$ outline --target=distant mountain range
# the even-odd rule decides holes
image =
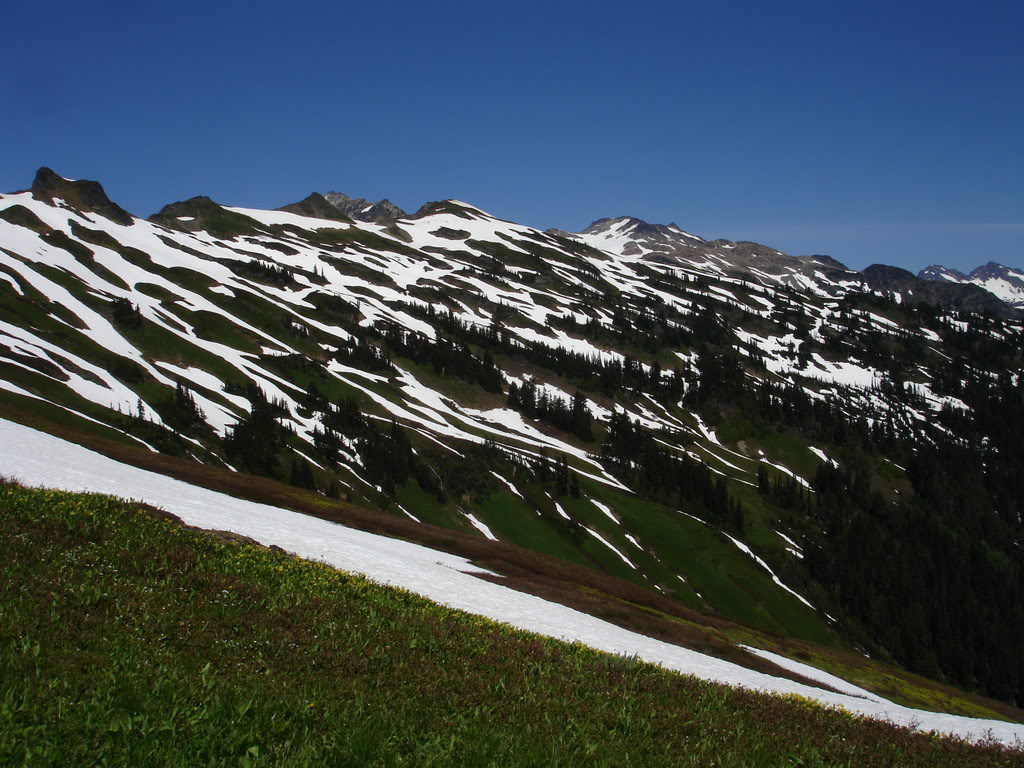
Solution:
[[[1012,308],[1024,309],[1024,271],[989,262],[966,275],[957,270],[936,265],[921,270],[916,276],[901,268],[875,264],[860,273],[826,255],[792,256],[765,245],[747,241],[708,240],[685,231],[675,224],[651,224],[633,216],[598,219],[579,233],[558,229],[547,230],[548,234],[575,240],[602,250],[626,256],[641,256],[716,274],[738,276],[801,288],[860,280],[877,289],[898,288],[912,296],[915,288],[921,297],[949,306],[1004,313],[1004,309],[977,291],[919,285],[918,280],[978,286]],[[280,210],[328,218],[342,218],[366,222],[391,223],[408,214],[386,199],[375,202],[334,192],[315,194],[298,203],[284,206]]]
[[[983,288],[1013,307],[1024,308],[1024,270],[1012,268],[990,261],[966,275],[957,270],[935,265],[927,267],[918,273],[918,277],[925,280],[944,281],[960,284],[972,284]]]

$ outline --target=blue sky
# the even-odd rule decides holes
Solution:
[[[1024,267],[1024,45],[1024,5],[1018,2],[601,3],[579,2],[288,3],[97,0],[11,3],[0,34],[6,70],[0,89],[0,190],[26,188],[37,166],[48,165],[68,177],[100,179],[111,197],[138,215],[149,215],[166,203],[203,193],[227,204],[272,208],[321,190],[388,199],[412,211],[425,201],[452,197],[468,200],[502,217],[543,228],[580,229],[599,217],[629,214],[712,237],[759,240],[791,253],[826,253],[856,268],[883,261],[916,270],[932,262],[968,269],[990,260]]]

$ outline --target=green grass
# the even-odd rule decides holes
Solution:
[[[692,586],[677,579],[678,563],[661,552],[663,562],[638,554],[631,544],[622,548],[654,583],[680,601],[666,603],[654,590],[636,590],[590,569],[566,563],[594,564],[572,545],[572,538],[560,538],[550,523],[518,506],[522,502],[496,493],[481,502],[488,511],[474,510],[507,544],[492,546],[474,531],[467,535],[411,522],[393,508],[390,515],[338,502],[280,483],[151,452],[123,434],[67,413],[59,406],[9,393],[6,400],[0,400],[0,415],[61,436],[127,462],[251,500],[290,508],[366,530],[411,540],[457,554],[504,575],[506,583],[530,592],[543,583],[545,597],[601,616],[628,629],[750,665],[751,659],[738,656],[733,642],[766,648],[806,661],[808,652],[823,659],[818,665],[903,705],[1024,722],[1024,713],[1003,703],[972,695],[836,647],[815,646],[732,623],[721,612],[697,599]],[[506,547],[517,542],[557,555],[558,559]],[[635,504],[637,514],[643,514],[646,503],[626,496],[618,503]],[[692,553],[696,567],[703,567],[696,561],[711,554],[697,546]],[[437,504],[437,515],[457,514]],[[399,499],[418,516],[424,511]],[[723,552],[745,558],[730,545]],[[467,531],[464,519],[457,520],[457,529]],[[701,592],[708,598],[707,582],[701,581]],[[644,536],[626,523],[626,530]],[[356,504],[365,504],[356,492]],[[529,540],[534,536],[543,537],[541,542]],[[699,611],[690,614],[682,605]],[[604,533],[615,527],[609,522]]]
[[[397,491],[397,501],[418,519],[432,524],[441,526],[454,527],[453,514],[435,498],[424,491],[415,480],[410,480]]]
[[[813,478],[821,460],[809,451],[805,441],[791,433],[781,433],[772,431],[766,436],[758,447],[762,447],[769,459],[785,466],[805,479],[809,480]]]
[[[273,231],[282,233],[287,232],[298,236],[312,244],[330,249],[341,250],[347,246],[362,247],[375,251],[388,251],[400,254],[419,255],[413,248],[377,234],[357,227],[339,228],[321,228],[314,231],[305,230],[291,225],[272,226]]]
[[[996,746],[974,747],[861,719],[793,697],[773,697],[707,684],[636,661],[556,642],[430,603],[414,595],[229,537],[190,530],[111,497],[0,486],[0,494],[0,742],[0,765],[258,766],[262,765],[585,766],[1008,766],[1020,764],[1021,755]]]
[[[146,321],[140,328],[124,328],[120,329],[123,336],[150,360],[166,361],[176,365],[199,368],[225,382],[233,381],[240,382],[245,381],[244,375],[231,363],[224,358],[155,323]]]
[[[114,427],[92,421],[69,411],[61,405],[15,393],[5,391],[0,404],[0,417],[12,420],[43,431],[49,431],[54,423],[61,423],[70,430],[98,440],[111,441],[130,447],[138,446],[139,443]],[[0,370],[8,380],[15,381],[14,374],[4,370],[3,363],[0,363]]]
[[[651,547],[670,576],[667,587],[688,606],[702,610],[712,609],[720,615],[766,632],[797,637],[817,643],[832,644],[835,640],[821,618],[789,594],[774,586],[769,575],[718,532],[674,510],[595,485],[587,488],[589,493],[612,508],[622,519],[626,529]],[[687,585],[680,583],[676,575],[685,576]],[[706,604],[697,599],[694,592],[700,592]]]
[[[508,491],[501,491],[490,494],[474,511],[500,540],[510,542],[526,548],[585,566],[589,562],[571,542],[546,519],[538,515],[528,503]]]
[[[462,406],[482,410],[505,407],[507,399],[501,395],[486,391],[477,384],[452,375],[443,375],[435,372],[431,366],[420,364],[403,357],[396,357],[393,361],[404,370],[408,371],[423,385],[451,399]]]
[[[98,405],[84,398],[62,383],[39,373],[10,365],[0,357],[0,374],[6,380],[44,399],[38,400],[21,395],[4,391],[3,396],[4,400],[17,407],[26,406],[33,409],[52,403],[56,406],[64,406],[106,423],[111,423],[122,419],[115,411]],[[63,418],[68,411],[58,407],[52,410]],[[125,408],[135,406],[133,404],[121,404]]]

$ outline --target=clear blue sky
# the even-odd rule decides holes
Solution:
[[[5,74],[0,83],[0,190],[27,188],[37,165],[48,165],[67,177],[100,179],[114,199],[138,215],[148,215],[166,203],[203,193],[227,204],[272,208],[322,190],[372,198],[386,197],[412,211],[425,201],[453,197],[470,201],[502,217],[541,227],[580,229],[598,217],[630,214],[711,237],[758,240],[792,253],[827,253],[857,268],[879,261],[916,269],[934,262],[967,269],[990,260],[1024,267],[1024,4],[1018,2],[631,2],[326,2],[59,0],[8,3],[0,32]]]

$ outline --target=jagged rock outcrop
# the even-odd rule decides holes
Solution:
[[[33,197],[52,205],[59,199],[78,211],[95,213],[122,225],[131,225],[134,221],[134,217],[110,199],[99,182],[88,180],[72,180],[64,178],[47,167],[40,167],[37,172],[30,191]]]
[[[381,200],[374,203],[362,198],[351,198],[342,193],[331,191],[322,196],[334,208],[352,219],[367,222],[385,223],[393,221],[406,215],[406,212],[386,199]]]

